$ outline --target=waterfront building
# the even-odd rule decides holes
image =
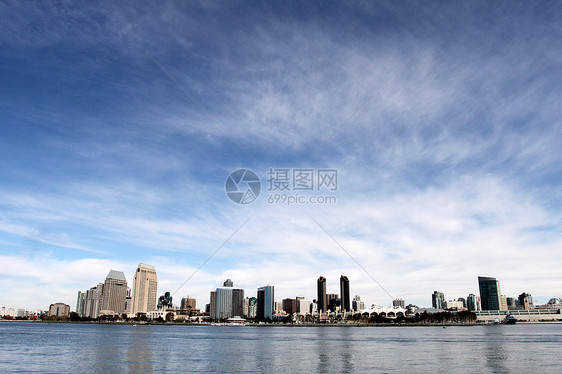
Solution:
[[[110,270],[105,280],[102,295],[102,301],[100,309],[106,311],[121,315],[125,312],[127,289],[127,282],[123,272],[114,270]]]
[[[227,319],[233,317],[233,303],[232,305],[233,297],[233,287],[220,287],[216,289],[216,319]]]
[[[263,319],[272,319],[274,312],[274,287],[269,285],[261,287],[257,289],[257,309],[256,318]]]
[[[528,310],[532,309],[533,305],[533,302],[532,297],[530,294],[526,293],[523,293],[518,296],[518,298],[519,304],[522,310]]]
[[[51,304],[48,311],[48,316],[65,317],[65,318],[69,316],[70,312],[70,306],[66,304],[62,303],[54,303],[56,304]]]
[[[320,276],[317,281],[317,308],[320,313],[325,312],[328,310],[328,304],[326,292],[326,280],[327,279],[322,276]]]
[[[354,311],[357,312],[358,312],[364,309],[365,307],[365,306],[359,295],[355,295],[354,299],[353,297],[352,306]]]
[[[312,302],[309,300],[307,300],[303,297],[296,297],[296,312],[301,315],[310,314],[312,311]]]
[[[76,307],[76,314],[77,312],[79,316],[82,316],[83,314],[84,306],[86,298],[86,292],[78,291]]]
[[[132,313],[132,291],[130,287],[127,287],[127,291],[125,301],[125,313],[128,315]]]
[[[145,313],[156,309],[157,301],[157,291],[158,279],[154,266],[141,263],[139,263],[133,279],[132,304],[132,314]]]
[[[340,284],[341,306],[341,310],[345,312],[346,311],[351,311],[350,293],[349,288],[349,280],[347,276],[343,275],[341,275],[340,280]]]
[[[183,298],[181,299],[180,308],[183,309],[187,309],[189,308],[193,310],[194,309],[196,309],[196,299],[192,298],[191,298],[188,296],[187,298]]]
[[[159,297],[157,306],[157,310],[164,309],[169,309],[173,308],[173,303],[172,301],[173,299],[170,293],[171,292],[166,291],[163,295]]]
[[[458,298],[457,300],[463,303],[463,308],[467,308],[467,306],[466,299],[461,297],[462,298]]]
[[[274,305],[274,315],[280,316],[278,315],[284,315],[285,313],[285,311],[283,309],[283,303],[281,302],[275,302]]]
[[[210,294],[209,313],[210,318],[214,320],[215,319],[217,318],[216,299],[217,292],[215,291],[211,291]]]
[[[484,311],[493,310],[502,310],[502,305],[500,289],[499,281],[492,277],[485,277],[479,276],[478,278],[482,310]]]
[[[90,318],[95,319],[99,317],[101,308],[103,291],[104,283],[99,283],[98,285],[91,288],[86,292],[86,296],[85,301],[83,305],[83,310],[81,316]]]
[[[435,309],[444,309],[444,306],[445,298],[443,293],[439,291],[434,291],[434,292],[432,295],[432,307]]]
[[[338,294],[327,294],[328,306],[328,310],[335,312],[341,310],[341,300],[338,296]]]
[[[257,298],[255,297],[245,298],[244,308],[244,312],[243,315],[247,318],[254,318],[256,317],[257,309]]]
[[[393,300],[393,305],[394,307],[398,307],[405,308],[405,301],[402,299],[398,298]]]
[[[295,299],[285,298],[287,299],[283,299],[282,304],[282,308],[287,314],[291,315],[295,313],[297,313],[297,300]]]
[[[210,307],[211,311],[210,315],[212,319],[228,319],[236,316],[239,317],[244,314],[244,289],[233,288],[233,284],[232,280],[228,279],[223,284],[230,286],[218,287],[215,291],[211,292],[211,296]]]
[[[443,303],[443,309],[446,309],[454,311],[460,311],[465,309],[464,304],[462,301],[458,300],[448,300]]]
[[[472,312],[480,311],[482,310],[481,305],[480,298],[477,296],[473,294],[469,294],[467,298],[467,309]]]
[[[506,298],[507,310],[513,310],[518,309],[517,303],[517,299],[512,297],[508,297]]]
[[[226,280],[223,284],[224,287],[233,287],[233,282],[230,278]]]

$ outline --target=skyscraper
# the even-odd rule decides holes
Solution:
[[[347,276],[341,275],[340,280],[340,284],[341,306],[341,311],[351,311],[351,306],[349,288],[349,280]]]
[[[364,309],[364,304],[361,300],[360,296],[358,295],[356,295],[353,299],[352,305],[355,312],[358,312]]]
[[[132,314],[142,313],[146,313],[150,311],[156,310],[157,300],[157,287],[158,281],[154,265],[153,266],[140,263],[135,273],[133,282],[132,307]]]
[[[110,270],[105,280],[103,288],[101,310],[112,312],[119,315],[125,313],[127,290],[127,282],[123,272],[114,270]]]
[[[282,300],[282,307],[285,312],[290,315],[297,313],[297,299],[293,299],[287,298]]]
[[[275,307],[274,304],[274,287],[269,285],[262,287],[258,288],[257,293],[257,310],[256,317],[259,319],[272,319],[273,317]]]
[[[233,288],[233,284],[232,280],[228,279],[223,283],[225,287],[218,287],[215,291],[211,292],[210,310],[210,315],[212,319],[227,319],[236,316],[242,316],[244,313],[244,289]]]
[[[531,294],[525,293],[523,293],[518,296],[518,302],[521,309],[526,310],[530,310],[533,306],[533,302]]]
[[[434,291],[434,293],[432,295],[432,304],[433,308],[438,309],[443,309],[444,307],[445,298],[443,293],[439,291]]]
[[[328,305],[326,293],[326,280],[327,279],[322,276],[321,275],[318,279],[317,284],[317,302],[318,308],[317,308],[320,313],[322,312],[326,312],[328,309]]]
[[[467,307],[469,311],[473,312],[482,310],[481,305],[480,298],[477,296],[473,294],[469,294],[467,298]]]
[[[398,307],[405,308],[405,301],[402,299],[398,298],[393,300],[393,307]]]
[[[499,281],[496,280],[496,278],[479,276],[478,278],[480,294],[482,310],[501,310],[501,304],[502,306]]]

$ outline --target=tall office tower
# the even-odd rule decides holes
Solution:
[[[496,280],[496,278],[479,276],[478,278],[482,310],[501,310],[502,305],[499,281]]]
[[[127,291],[125,301],[125,313],[127,314],[131,314],[132,310],[132,291],[130,287],[127,287]]]
[[[360,296],[358,295],[356,295],[353,299],[352,306],[354,311],[357,312],[358,312],[364,309],[364,304],[361,300]]]
[[[157,287],[158,281],[154,265],[153,266],[140,263],[135,273],[133,283],[132,310],[132,314],[145,313],[155,310],[157,303]]]
[[[321,275],[318,279],[317,284],[317,303],[318,307],[317,308],[319,312],[319,313],[328,311],[328,304],[326,292],[326,280],[327,279],[322,276]]]
[[[244,313],[244,289],[233,288],[233,282],[229,279],[223,283],[230,286],[218,287],[215,292],[211,292],[211,319],[227,319],[236,316],[242,316]]]
[[[84,312],[84,316],[95,319],[98,318],[102,302],[102,299],[104,283],[99,283],[98,285],[91,288],[86,293],[85,304],[83,308]]]
[[[289,315],[293,315],[291,314],[297,313],[297,300],[295,299],[285,298],[287,299],[283,299],[282,304],[282,309]]]
[[[531,294],[525,293],[523,293],[518,296],[518,298],[519,304],[521,309],[526,310],[530,310],[533,306],[533,302]]]
[[[311,306],[312,302],[309,300],[307,300],[303,297],[297,297],[296,300],[296,312],[299,314],[303,315],[311,313]]]
[[[78,291],[77,299],[76,312],[77,312],[79,316],[84,316],[84,306],[87,292]]]
[[[341,275],[340,280],[340,284],[341,306],[341,311],[351,311],[351,306],[349,288],[349,280],[347,276]]]
[[[405,302],[404,300],[399,298],[400,299],[394,299],[393,302],[393,307],[398,307],[405,308]]]
[[[433,308],[438,309],[443,309],[444,307],[445,298],[443,293],[439,291],[434,291],[434,293],[432,295],[432,304]]]
[[[227,319],[233,317],[233,288],[229,287],[220,287],[216,289],[216,319]]]
[[[182,298],[181,301],[180,308],[183,309],[188,309],[188,308],[192,309],[196,309],[196,299],[192,298],[190,298],[189,296],[186,298]]]
[[[114,270],[110,270],[105,280],[103,288],[101,310],[110,311],[119,315],[125,312],[127,289],[127,282],[123,272]]]
[[[500,298],[500,310],[504,311],[508,310],[507,297],[506,295],[501,295]]]
[[[209,314],[211,319],[217,319],[217,307],[216,309],[217,292],[215,291],[211,291],[210,294],[210,300],[209,307],[210,309]]]
[[[257,293],[257,309],[256,318],[263,319],[272,319],[273,317],[275,307],[274,302],[274,287],[269,285],[262,287],[258,288]]]
[[[247,318],[254,318],[256,317],[257,307],[257,298],[253,297],[245,298],[244,315]]]
[[[467,307],[469,311],[473,312],[480,311],[482,310],[481,305],[480,298],[477,296],[473,294],[469,294],[467,298]]]
[[[224,287],[233,287],[233,282],[230,278],[226,280],[223,284]]]
[[[173,307],[173,303],[172,301],[173,299],[169,291],[168,291],[163,294],[165,295],[160,296],[158,300],[157,309],[168,309]]]
[[[341,306],[341,300],[338,296],[338,294],[328,294],[326,295],[327,299],[327,310],[329,310],[333,312],[335,312],[336,308],[340,306]]]
[[[242,289],[233,288],[232,291],[232,315],[234,316],[241,317],[244,313],[244,290]]]

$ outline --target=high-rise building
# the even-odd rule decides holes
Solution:
[[[398,307],[405,308],[405,301],[402,299],[398,298],[393,300],[393,307]]]
[[[142,313],[146,313],[150,311],[154,311],[156,309],[157,301],[157,290],[158,280],[154,266],[144,264],[140,263],[135,273],[133,282],[132,311],[133,314]]]
[[[296,297],[296,301],[297,313],[303,315],[308,314],[312,312],[311,308],[312,302],[309,300],[307,300],[303,297]]]
[[[210,308],[209,314],[211,319],[217,319],[217,307],[216,309],[217,292],[215,291],[211,291],[210,293],[210,297],[209,310]]]
[[[479,276],[478,278],[482,310],[502,310],[502,305],[500,289],[499,281],[495,279],[497,278]]]
[[[473,312],[480,311],[482,310],[481,305],[480,298],[477,296],[473,294],[469,294],[467,298],[467,307],[469,311]]]
[[[244,314],[243,312],[244,317],[249,318],[254,318],[256,317],[257,307],[257,298],[253,297],[249,297],[251,298],[245,298],[244,307]]]
[[[211,307],[210,305],[212,319],[227,319],[236,316],[242,316],[244,313],[244,289],[233,288],[233,281],[229,279],[223,283],[231,286],[218,287],[215,292],[211,292]]]
[[[83,316],[84,310],[84,306],[87,292],[78,291],[76,308],[76,312],[77,312],[79,316]]]
[[[244,291],[243,289],[233,288],[232,295],[232,313],[234,317],[241,317],[244,313]]]
[[[291,315],[295,313],[297,313],[297,299],[293,299],[287,298],[282,300],[282,308],[287,314]]]
[[[341,311],[351,311],[350,293],[349,290],[349,280],[347,276],[343,275],[341,275],[340,279],[340,283],[341,305]]]
[[[273,317],[275,305],[274,304],[274,287],[269,285],[261,287],[257,289],[257,309],[256,318],[261,319],[272,319]]]
[[[526,310],[530,310],[533,306],[533,302],[531,294],[525,293],[523,293],[518,296],[519,305],[521,309]]]
[[[432,304],[433,308],[438,309],[443,309],[444,307],[445,298],[443,293],[439,291],[434,291],[434,293],[432,295]]]
[[[328,305],[328,310],[333,311],[331,312],[336,312],[337,308],[340,308],[341,310],[341,300],[338,296],[338,294],[326,294]]]
[[[158,310],[163,309],[168,309],[173,307],[173,303],[172,301],[173,299],[169,291],[167,291],[163,295],[159,297],[158,302],[157,308]]]
[[[104,283],[99,283],[98,285],[91,288],[86,292],[86,297],[83,306],[83,312],[82,316],[95,319],[99,317],[100,312],[101,308],[103,291]]]
[[[317,308],[319,312],[319,313],[326,312],[328,309],[328,304],[326,292],[326,280],[327,279],[322,276],[321,275],[318,279],[317,284]]]
[[[233,287],[233,282],[230,278],[226,280],[223,284],[224,287]]]
[[[183,309],[187,309],[189,308],[193,310],[194,309],[196,309],[196,299],[192,298],[189,297],[189,296],[186,298],[182,298],[181,301],[180,308]]]
[[[127,287],[127,291],[125,301],[125,313],[127,314],[131,314],[132,312],[132,291],[130,287]]]
[[[353,299],[352,306],[354,311],[357,312],[358,312],[364,309],[364,304],[361,300],[360,296],[358,295],[356,295]]]
[[[232,305],[233,297],[233,287],[220,287],[216,289],[216,319],[227,319],[233,317]]]
[[[110,270],[105,280],[103,288],[101,310],[112,312],[119,315],[125,313],[127,289],[127,282],[123,272],[114,270]]]

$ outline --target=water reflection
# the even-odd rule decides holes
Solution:
[[[504,335],[504,330],[503,326],[490,326],[489,330],[484,334],[485,348],[486,366],[494,373],[510,373],[510,370],[505,365],[509,357],[505,344],[508,340]]]
[[[129,337],[127,344],[128,371],[132,373],[143,372],[151,372],[154,370],[153,365],[153,354],[152,350],[154,345],[152,343],[155,326],[143,326],[139,325],[137,326],[130,326],[130,330],[125,334]]]

